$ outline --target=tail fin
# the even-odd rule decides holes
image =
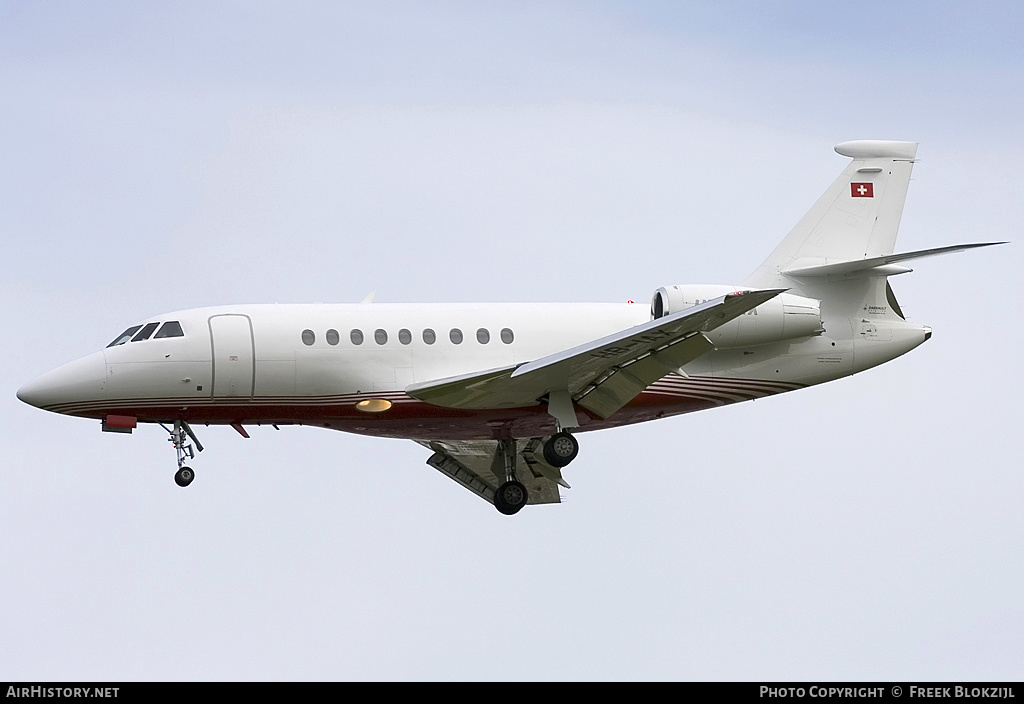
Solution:
[[[782,271],[797,268],[825,266],[832,263],[884,256],[893,253],[917,147],[915,142],[869,140],[844,142],[835,147],[835,152],[854,159],[765,261],[743,284],[758,288],[784,287],[790,283],[782,275]]]

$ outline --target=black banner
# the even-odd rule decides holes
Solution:
[[[977,683],[859,682],[837,683],[823,682],[751,683],[677,682],[672,685],[678,693],[699,694],[705,696],[782,701],[787,700],[828,701],[853,700],[915,701],[934,700],[1005,700],[1009,703],[1024,704],[1021,683]],[[90,700],[110,702],[134,700],[159,694],[190,693],[244,695],[246,691],[265,696],[291,696],[342,690],[358,682],[215,682],[55,683],[20,682],[16,683],[0,683],[1,704],[27,700]]]

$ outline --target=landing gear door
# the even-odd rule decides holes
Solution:
[[[209,320],[211,335],[213,368],[212,397],[216,398],[235,397],[251,398],[254,392],[255,380],[254,349],[252,326],[249,316],[238,314],[213,315]]]

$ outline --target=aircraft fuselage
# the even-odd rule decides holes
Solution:
[[[178,419],[195,424],[303,424],[371,435],[428,440],[440,437],[463,440],[537,436],[554,433],[554,421],[543,404],[511,409],[456,409],[437,406],[409,397],[404,390],[413,383],[527,362],[648,321],[651,313],[641,304],[370,304],[244,305],[196,309],[166,314],[140,324],[178,321],[185,335],[123,342],[58,368],[22,388],[18,395],[29,403],[54,412],[99,419],[111,416],[135,417],[138,422],[168,422]],[[608,420],[578,412],[579,431],[620,426],[766,396],[842,377],[855,371],[857,356],[872,356],[872,364],[902,354],[926,338],[924,327],[886,320],[878,322],[891,331],[886,340],[823,335],[772,344],[716,350],[657,381]],[[385,411],[364,402],[380,400],[391,404]]]

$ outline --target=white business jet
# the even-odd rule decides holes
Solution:
[[[100,420],[104,431],[129,432],[140,423],[159,423],[168,431],[178,457],[177,484],[187,487],[195,475],[186,462],[203,449],[192,426],[225,423],[247,438],[246,425],[307,425],[364,434],[415,440],[432,452],[426,462],[508,515],[528,504],[559,502],[563,469],[578,456],[578,432],[621,426],[773,395],[837,379],[894,359],[930,339],[931,329],[905,320],[887,278],[910,271],[904,261],[998,243],[961,244],[894,255],[894,245],[918,144],[910,142],[852,141],[834,147],[853,161],[760,267],[738,285],[670,285],[656,290],[650,307],[627,304],[387,304],[245,305],[204,308],[159,315],[128,328],[104,349],[51,371],[18,390],[20,400],[48,411]]]

